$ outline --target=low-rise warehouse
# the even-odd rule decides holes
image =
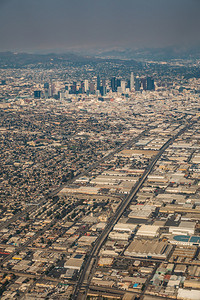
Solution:
[[[141,226],[138,230],[136,234],[136,236],[142,236],[151,237],[149,238],[157,237],[159,234],[159,228],[161,227],[154,225],[141,225]]]
[[[129,246],[125,252],[124,254],[127,256],[145,257],[149,257],[161,259],[166,259],[168,255],[172,249],[172,246],[169,244],[165,242],[154,241],[144,240],[134,240]]]

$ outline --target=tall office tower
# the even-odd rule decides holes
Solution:
[[[44,95],[45,99],[49,98],[49,89],[45,89],[44,91]]]
[[[84,93],[85,91],[85,86],[84,81],[81,81],[81,84],[79,89],[79,93]]]
[[[147,90],[155,90],[154,79],[150,78],[152,77],[147,77]]]
[[[59,91],[59,96],[61,101],[65,99],[65,91],[61,91],[60,93]]]
[[[99,74],[97,77],[97,90],[100,90],[101,82]]]
[[[89,89],[89,84],[88,80],[85,80],[84,83],[84,87],[86,93]]]
[[[100,86],[100,92],[101,96],[105,96],[107,91],[106,88],[106,86]]]
[[[49,97],[52,97],[54,93],[54,85],[52,81],[52,79],[50,79],[49,90]]]
[[[134,77],[133,72],[131,72],[130,81],[130,90],[132,91],[134,88]]]
[[[104,78],[102,81],[102,86],[106,87],[106,80]]]
[[[89,84],[89,90],[91,94],[95,94],[95,84],[93,82]]]
[[[49,84],[50,83],[46,82],[44,84],[44,89],[49,89]]]
[[[147,90],[147,82],[146,78],[142,78],[141,81],[143,89],[143,90]]]
[[[140,78],[138,77],[136,77],[135,82],[135,91],[140,91],[141,83]]]
[[[71,87],[71,92],[72,94],[76,94],[77,90],[77,82],[73,82],[72,86]]]
[[[51,97],[52,96],[52,92],[51,87],[49,87],[48,92],[48,97]]]
[[[125,81],[121,81],[121,88],[122,92],[125,92],[126,88],[126,82]]]
[[[41,91],[39,89],[38,91],[34,91],[34,98],[36,99],[40,99],[41,95]]]
[[[44,84],[44,96],[46,100],[48,98],[50,94],[49,87],[49,83],[47,82],[45,83]]]
[[[111,80],[111,86],[112,92],[116,92],[117,90],[116,83],[116,79],[114,76]]]
[[[121,87],[121,79],[117,79],[116,82],[116,91],[118,87]]]
[[[55,85],[51,80],[50,92],[50,96],[53,96],[55,93]]]

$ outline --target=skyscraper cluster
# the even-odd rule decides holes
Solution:
[[[155,90],[154,78],[148,77],[142,77],[134,76],[133,72],[131,72],[129,80],[124,80],[120,78],[114,77],[111,78],[110,81],[105,79],[106,78],[101,78],[99,74],[97,75],[96,80],[90,81],[86,79],[80,82],[74,81],[72,83],[65,86],[65,91],[59,91],[57,95],[55,95],[55,85],[52,81],[44,83],[44,94],[45,98],[51,97],[55,96],[59,98],[60,96],[60,99],[64,97],[63,95],[67,93],[72,94],[93,94],[101,96],[105,96],[109,92],[125,94],[130,92],[149,91]],[[34,91],[34,98],[40,98],[42,94],[41,91]]]

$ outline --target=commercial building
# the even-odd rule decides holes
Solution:
[[[184,235],[173,235],[175,236],[171,236],[169,240],[171,241],[169,242],[173,244],[188,245],[200,245],[200,236],[196,236]]]
[[[141,236],[141,237],[143,236],[151,238],[157,237],[159,235],[159,231],[160,227],[155,225],[141,225],[141,226],[138,230],[136,234],[136,236]]]
[[[119,240],[128,241],[129,237],[130,237],[131,233],[123,232],[123,233],[112,231],[111,231],[109,235],[109,238],[113,240]]]
[[[114,226],[113,231],[126,232],[134,232],[137,226],[135,224],[123,223],[119,223],[119,222]]]
[[[172,249],[172,246],[166,242],[161,242],[153,240],[154,241],[144,240],[134,240],[128,247],[124,254],[126,255],[124,256],[141,257],[150,257],[160,259],[166,259]]]
[[[192,289],[187,289],[179,288],[178,291],[177,299],[184,300],[199,300],[200,298],[200,290]]]
[[[70,269],[78,270],[78,271],[80,270],[84,260],[84,255],[80,254],[76,254],[74,255],[65,262],[64,267]]]
[[[169,232],[173,234],[174,235],[193,235],[195,231],[195,227],[196,223],[195,222],[181,221],[181,222],[178,227],[173,226],[169,227]]]

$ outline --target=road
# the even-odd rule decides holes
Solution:
[[[130,193],[121,203],[117,209],[113,217],[109,221],[109,222],[96,241],[90,253],[87,258],[83,267],[80,273],[79,279],[75,288],[74,293],[72,297],[73,300],[79,299],[83,299],[83,295],[80,295],[80,291],[83,284],[87,285],[85,292],[85,297],[86,297],[90,282],[89,278],[90,278],[89,274],[93,271],[91,266],[92,260],[98,256],[99,252],[107,237],[124,212],[138,192],[160,158],[166,149],[172,144],[174,140],[195,123],[194,121],[188,124],[172,137],[161,147],[159,151],[151,160],[145,171],[136,184],[135,184]]]

